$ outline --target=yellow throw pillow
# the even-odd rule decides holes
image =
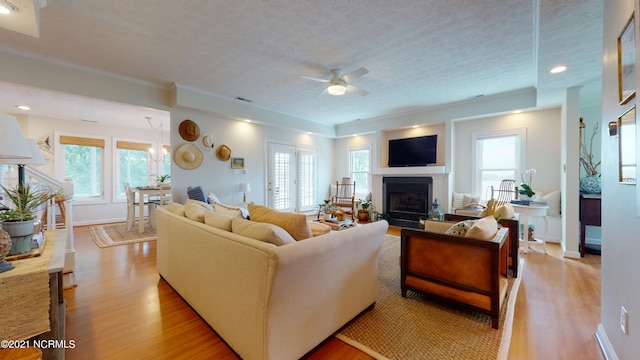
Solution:
[[[204,217],[207,212],[213,212],[213,208],[209,205],[203,202],[198,201],[194,200],[186,200],[184,207],[186,217],[192,220],[204,223]]]
[[[471,228],[466,232],[465,237],[467,237],[485,240],[490,240],[494,237],[498,230],[498,225],[496,219],[492,216],[487,216],[475,222]]]
[[[239,218],[232,218],[232,232],[244,236],[257,240],[270,243],[278,246],[295,243],[295,239],[283,229],[273,224],[263,223],[253,221]]]
[[[207,212],[204,216],[204,223],[211,226],[227,231],[232,232],[232,221],[234,217],[229,215],[221,214],[216,213],[218,212]]]
[[[304,214],[278,211],[263,206],[252,204],[248,204],[249,215],[252,221],[268,223],[279,226],[289,233],[295,240],[302,240],[312,237],[312,233],[306,216]]]
[[[173,202],[169,202],[167,205],[167,210],[180,216],[186,216],[185,213],[184,205],[177,203]]]
[[[319,236],[330,232],[332,228],[328,225],[316,222],[310,222],[309,224],[313,237]]]
[[[240,208],[222,204],[220,203],[215,203],[214,206],[215,212],[219,214],[222,214],[238,218],[244,218],[244,217]]]

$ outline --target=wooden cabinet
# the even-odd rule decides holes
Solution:
[[[585,226],[601,226],[601,195],[585,194],[581,193],[580,198],[580,212],[579,216],[580,224],[580,252],[582,258],[585,254]]]

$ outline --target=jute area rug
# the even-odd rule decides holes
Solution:
[[[127,222],[119,223],[91,226],[89,230],[90,235],[96,245],[101,248],[147,241],[154,241],[157,239],[155,230],[146,224],[143,233],[139,233],[137,224],[132,227],[131,231],[127,231]]]
[[[519,278],[511,280],[507,303],[503,309],[498,330],[492,328],[490,316],[469,310],[457,309],[455,305],[447,305],[430,299],[411,291],[407,291],[407,298],[401,297],[400,280],[400,237],[387,235],[379,255],[379,290],[378,299],[374,308],[362,314],[340,331],[336,337],[378,359],[507,359],[516,296],[524,268],[524,259],[519,263]]]

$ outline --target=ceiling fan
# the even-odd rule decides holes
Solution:
[[[333,75],[330,80],[306,76],[300,76],[303,78],[310,80],[326,83],[328,84],[325,90],[331,95],[338,96],[343,94],[348,91],[365,97],[369,92],[356,86],[349,84],[354,80],[370,72],[365,67],[360,67],[360,68],[345,75],[341,75],[341,70],[337,69],[330,70]]]

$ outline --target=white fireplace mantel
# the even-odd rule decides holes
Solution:
[[[432,199],[438,199],[441,205],[441,209],[446,213],[449,209],[449,200],[448,202],[450,183],[450,174],[446,173],[444,166],[427,166],[423,167],[403,167],[381,168],[376,169],[372,174],[372,198],[375,210],[383,212],[383,178],[387,176],[406,176],[410,177],[417,176],[430,176],[432,179]]]

